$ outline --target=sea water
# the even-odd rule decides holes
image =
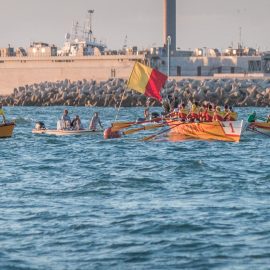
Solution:
[[[270,138],[256,134],[244,137],[240,143],[197,141],[171,142],[164,139],[156,141],[141,142],[142,134],[127,137],[123,139],[105,141],[101,135],[59,137],[44,135],[35,135],[31,133],[36,121],[43,121],[48,128],[56,128],[56,123],[63,111],[63,107],[4,108],[9,119],[15,119],[17,124],[12,138],[0,140],[1,167],[0,180],[0,269],[179,269],[269,269],[270,261]],[[114,120],[116,112],[113,108],[97,108],[69,107],[71,117],[78,113],[87,127],[94,112],[98,111],[105,128]],[[133,120],[143,115],[143,108],[121,109],[118,120]],[[255,108],[237,109],[241,118],[245,119]],[[265,116],[270,113],[268,109],[257,109],[258,114]],[[159,107],[151,110],[160,112]]]

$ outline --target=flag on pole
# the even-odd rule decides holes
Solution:
[[[128,82],[128,88],[132,89],[136,91],[145,95],[146,96],[154,98],[160,101],[162,100],[162,98],[160,94],[162,88],[165,84],[167,80],[168,77],[162,73],[157,70],[153,69],[138,62],[136,62],[133,69]]]

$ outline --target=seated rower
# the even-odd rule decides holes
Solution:
[[[71,125],[72,128],[76,130],[80,130],[83,129],[81,121],[79,115],[75,115],[77,116],[72,120]]]
[[[199,121],[201,122],[205,122],[205,116],[204,118],[206,107],[204,104],[203,106],[199,107]]]
[[[228,107],[228,109],[226,109],[226,104],[225,106],[224,117],[224,121],[236,121],[238,117],[238,114],[237,113],[233,111],[232,106]]]
[[[199,112],[200,110],[198,102],[196,102],[192,105],[190,113],[188,116],[188,118],[189,118],[191,122],[198,121],[199,121]]]
[[[6,120],[4,111],[2,107],[3,107],[3,105],[1,101],[0,103],[0,115],[1,115],[3,119],[3,123],[6,124]]]
[[[224,111],[222,112],[223,116],[224,119],[226,117],[224,116],[230,112],[229,110],[229,107],[226,103],[226,105],[224,105]]]
[[[180,104],[179,107],[178,116],[181,121],[185,122],[187,118],[188,112],[188,110],[184,107],[186,107],[184,103]]]
[[[213,121],[224,121],[223,114],[222,116],[221,108],[218,106],[217,106],[214,113],[213,117]]]
[[[103,127],[101,123],[101,121],[99,117],[98,112],[95,112],[93,117],[92,118],[90,122],[89,129],[89,130],[94,131],[96,131],[98,126],[99,125],[103,130]]]
[[[205,121],[207,122],[211,122],[213,121],[213,117],[214,113],[213,108],[211,104],[208,104],[208,106],[204,116],[205,117]]]
[[[234,111],[232,106],[230,106],[229,109],[231,113],[231,118],[232,120],[230,121],[237,121],[238,117],[238,113]]]
[[[255,110],[253,113],[249,115],[248,120],[249,123],[252,123],[256,121],[257,117]]]

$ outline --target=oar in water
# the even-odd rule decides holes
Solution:
[[[166,125],[164,124],[158,124],[154,125],[144,126],[143,127],[131,129],[124,132],[124,135],[128,135],[133,134],[140,131],[145,130],[150,130],[160,128],[160,127],[164,127]]]
[[[255,133],[266,136],[266,137],[270,137],[270,135],[267,134],[259,131],[257,129],[253,129],[249,127],[246,129],[248,130]]]
[[[267,119],[262,117],[257,117],[257,119],[262,121],[267,122]]]
[[[170,131],[179,126],[183,124],[187,124],[185,122],[183,123],[182,121],[181,123],[173,125],[173,126],[168,129],[165,130],[156,134],[143,138],[141,141],[148,141],[153,139],[157,137],[158,137],[158,136]]]

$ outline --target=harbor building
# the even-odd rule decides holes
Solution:
[[[172,77],[181,76],[190,77],[194,76],[213,77],[261,77],[270,76],[270,52],[261,52],[252,48],[245,47],[239,44],[237,48],[228,47],[225,51],[220,51],[215,48],[199,48],[184,51],[177,49],[176,38],[177,31],[176,24],[176,0],[164,0],[163,21],[163,42],[162,46],[140,51],[137,46],[129,48],[125,45],[121,50],[109,50],[104,42],[98,40],[94,34],[92,25],[94,10],[88,10],[86,21],[81,28],[79,21],[73,24],[71,32],[66,34],[63,48],[58,48],[45,42],[34,42],[30,44],[29,48],[25,49],[21,47],[15,49],[10,46],[0,49],[0,95],[4,93],[11,93],[15,87],[46,81],[54,82],[60,80],[68,79],[73,81],[85,79],[89,80],[104,81],[110,78],[119,78],[128,79],[133,67],[135,61],[139,61],[159,70],[164,73]]]

